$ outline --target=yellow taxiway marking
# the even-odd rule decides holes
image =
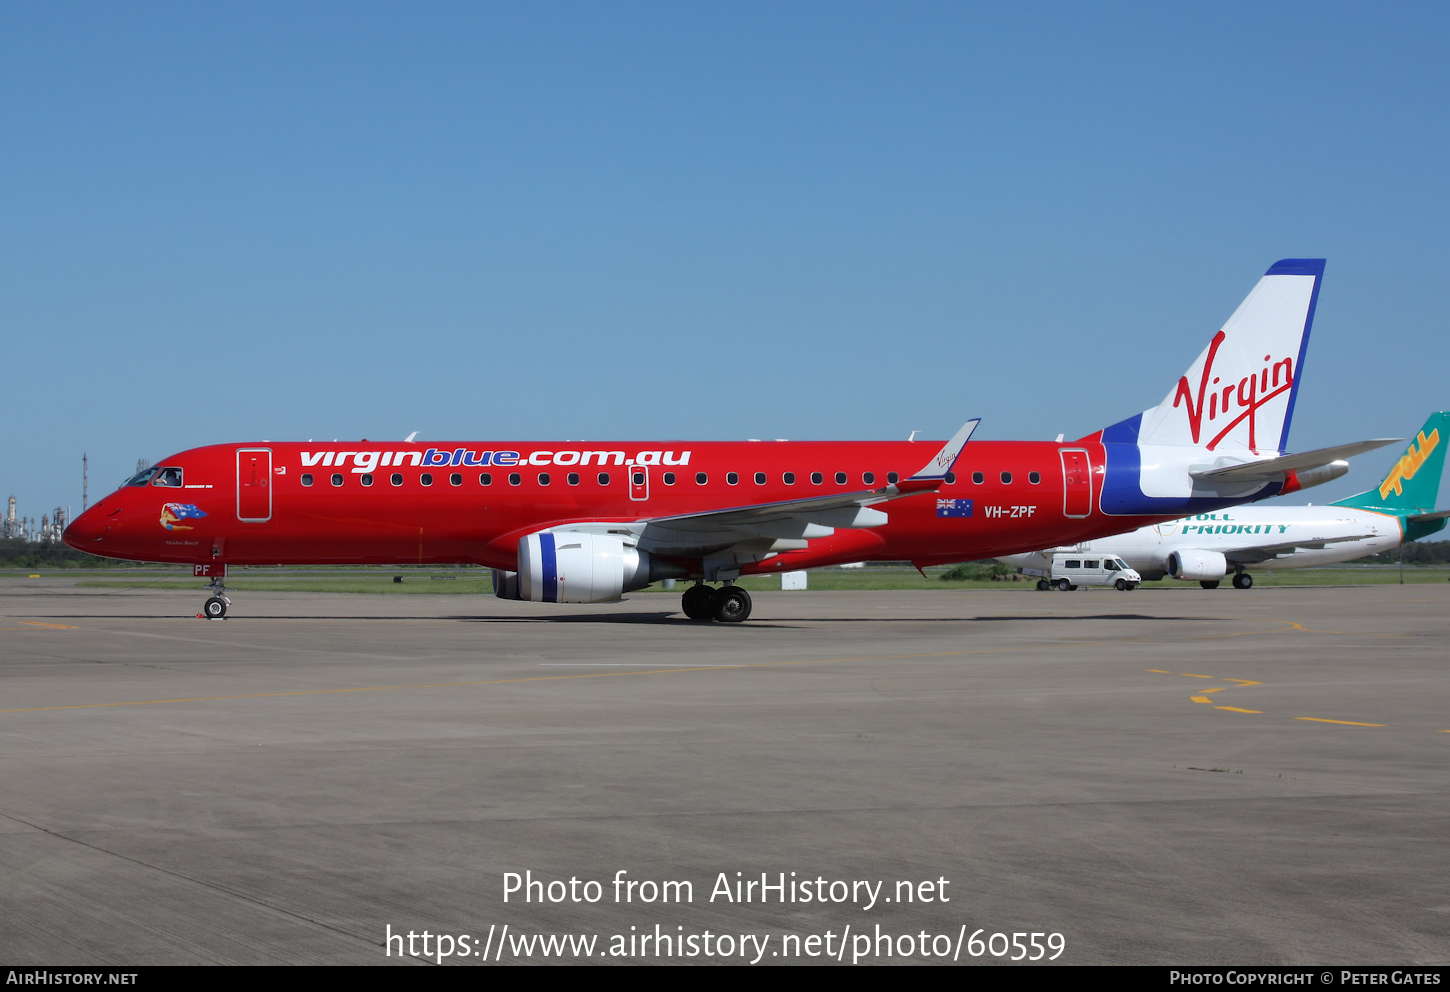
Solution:
[[[1192,677],[1206,679],[1212,679],[1215,677],[1208,675],[1203,675],[1188,673],[1180,673],[1186,677]]]
[[[1007,648],[874,656],[841,657],[825,659],[675,668],[525,677],[441,683],[391,685],[177,698],[47,706],[0,710],[1,714],[200,702],[341,694],[386,691],[465,687],[545,681],[609,678],[749,669],[852,662],[939,658],[1043,650],[1043,645]]]
[[[1384,727],[1388,725],[1367,723],[1320,718],[1306,717],[1297,717],[1293,719],[1306,721],[1319,722],[1333,724],[1369,727]]]
[[[0,628],[0,631],[19,631],[39,629],[78,629],[74,626],[27,621],[18,621],[26,626],[6,628]]]
[[[1215,687],[1210,689],[1200,690],[1205,693],[1210,693],[1222,691],[1227,687]]]
[[[1258,711],[1228,706],[1217,706],[1218,709],[1241,713],[1252,714],[1262,714],[1263,711]]]
[[[1260,685],[1263,683],[1255,681],[1230,678],[1223,678],[1220,680],[1224,681],[1236,683],[1237,686],[1242,687],[1256,685]]]
[[[1210,702],[1209,698],[1205,696],[1191,696],[1190,698],[1192,702],[1205,704]]]
[[[1145,670],[1151,673],[1164,674],[1170,674],[1172,673],[1164,670]]]

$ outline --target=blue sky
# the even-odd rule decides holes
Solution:
[[[0,398],[0,497],[14,491],[28,516],[80,500],[80,453],[90,453],[93,500],[147,459],[208,442],[331,437],[686,439],[946,437],[969,416],[984,417],[979,438],[1077,437],[1155,404],[1274,259],[1311,256],[1330,260],[1290,441],[1295,450],[1414,431],[1428,412],[1448,407],[1443,314],[1447,261],[1447,7],[1429,4],[864,4],[860,3],[0,4],[0,333],[8,376]],[[1321,502],[1369,487],[1395,458],[1391,451],[1359,458],[1351,475],[1299,498]]]

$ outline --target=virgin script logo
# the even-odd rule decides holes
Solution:
[[[1263,369],[1240,379],[1237,384],[1220,385],[1220,377],[1212,375],[1216,353],[1227,336],[1220,330],[1211,341],[1198,386],[1196,400],[1186,375],[1180,378],[1173,404],[1174,409],[1184,402],[1194,444],[1198,444],[1202,431],[1206,402],[1210,429],[1217,426],[1215,422],[1233,412],[1238,414],[1211,438],[1205,447],[1212,451],[1240,422],[1248,421],[1248,446],[1253,453],[1259,454],[1256,433],[1256,413],[1258,409],[1291,388],[1294,382],[1292,359],[1287,357],[1277,361],[1265,354]]]

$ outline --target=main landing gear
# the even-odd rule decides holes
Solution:
[[[1252,576],[1246,572],[1237,572],[1234,576],[1232,582],[1234,588],[1247,590],[1252,587],[1253,583]]]
[[[682,609],[686,616],[693,620],[715,620],[721,622],[741,622],[749,618],[752,608],[751,597],[747,591],[735,585],[729,585],[716,589],[702,583],[697,583],[686,590],[682,596]]]

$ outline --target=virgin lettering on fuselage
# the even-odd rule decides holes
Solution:
[[[461,447],[450,450],[434,448],[424,450],[314,451],[303,450],[300,454],[301,467],[347,467],[348,460],[352,459],[351,472],[359,474],[374,472],[381,467],[503,467],[552,465],[563,467],[657,465],[688,466],[691,454],[688,450],[677,454],[672,450],[644,450],[628,456],[624,450],[542,450],[523,453],[516,450],[476,450]]]
[[[82,515],[66,533],[68,543],[98,554],[130,559],[224,563],[477,563],[517,577],[517,595],[542,601],[605,601],[662,576],[730,582],[737,576],[867,560],[909,560],[925,566],[1084,540],[1191,513],[1210,512],[1301,487],[1299,472],[1339,457],[1337,449],[1286,456],[1283,452],[1323,268],[1323,260],[1287,260],[1273,266],[1157,407],[1071,443],[972,442],[973,420],[946,443],[898,442],[480,443],[232,444],[193,449],[164,460],[166,479],[213,487],[185,494],[204,512],[183,543],[165,541],[158,525],[162,476],[140,475]]]

